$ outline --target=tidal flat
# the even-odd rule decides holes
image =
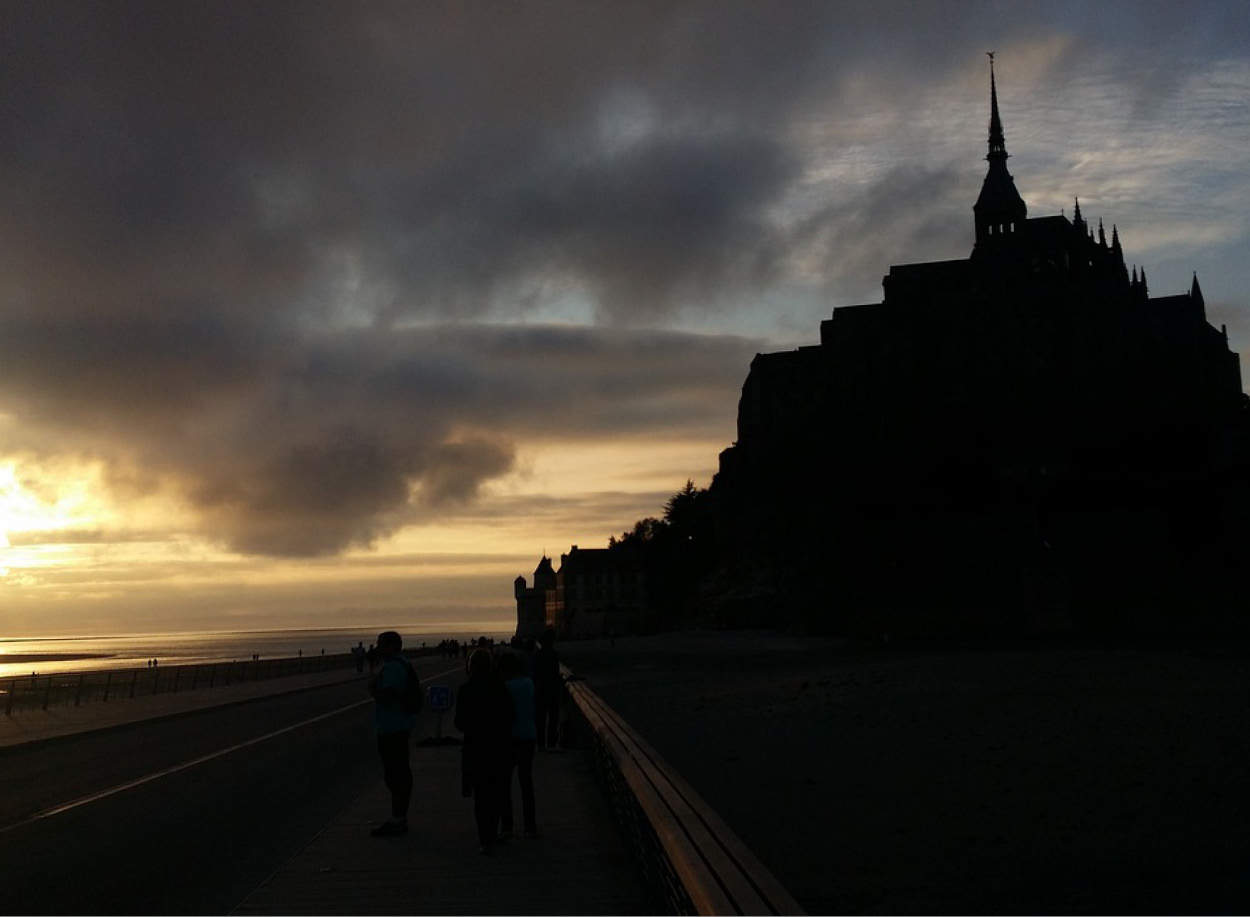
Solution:
[[[1150,913],[1245,912],[1250,906],[1250,741],[1248,734],[1250,647],[1244,643],[1129,646],[1035,645],[868,645],[755,632],[689,633],[561,644],[561,656],[692,784],[811,913]]]

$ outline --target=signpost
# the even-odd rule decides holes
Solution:
[[[436,729],[436,740],[442,740],[442,722],[444,713],[454,706],[454,695],[449,685],[430,685],[427,689],[427,700],[430,710],[437,712]]]

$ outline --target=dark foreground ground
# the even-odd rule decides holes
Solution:
[[[32,814],[148,776],[335,711],[367,697],[363,681],[280,696],[0,750],[0,914],[225,914],[363,792],[379,782],[371,709],[366,704],[50,817],[28,823]]]
[[[1250,909],[1250,744],[1248,732],[1250,645],[1102,648],[865,648],[832,641],[736,633],[621,639],[614,648],[598,642],[562,645],[561,654],[686,777],[811,913],[1247,913]]]

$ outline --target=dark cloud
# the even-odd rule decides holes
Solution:
[[[103,457],[117,470],[109,479],[134,488],[132,469],[144,469],[149,483],[172,482],[199,512],[203,532],[245,553],[316,556],[370,543],[412,520],[449,512],[474,498],[482,484],[513,469],[517,441],[533,435],[579,438],[704,435],[730,428],[738,387],[757,341],[675,333],[545,327],[457,326],[255,337],[235,348],[208,333],[201,348],[183,329],[136,321],[90,326],[28,321],[0,323],[0,363],[20,369],[0,378],[0,394],[17,430],[0,448],[50,450]]]
[[[1121,71],[1140,111],[1173,92],[1206,54],[1244,55],[1248,17],[1235,5],[1048,5],[950,4],[665,2],[648,3],[536,3],[5,4],[0,41],[0,169],[0,411],[13,416],[3,448],[103,458],[111,487],[138,492],[172,480],[200,512],[204,530],[247,553],[317,555],[372,542],[418,514],[455,512],[510,467],[525,436],[717,435],[730,428],[737,392],[755,341],[633,330],[716,313],[719,303],[784,288],[796,259],[818,253],[822,280],[873,286],[892,259],[948,255],[950,209],[974,197],[945,160],[903,167],[814,203],[798,223],[777,218],[809,186],[802,131],[853,106],[878,105],[904,116],[923,113],[917,88],[963,71],[987,46],[1075,35],[1050,75],[1067,73],[1077,52],[1096,50]],[[454,324],[574,313],[619,330]],[[836,130],[824,157],[840,155]]]

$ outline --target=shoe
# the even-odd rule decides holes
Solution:
[[[374,837],[385,837],[406,835],[408,832],[408,826],[406,821],[401,822],[387,821],[375,827],[370,833]]]

